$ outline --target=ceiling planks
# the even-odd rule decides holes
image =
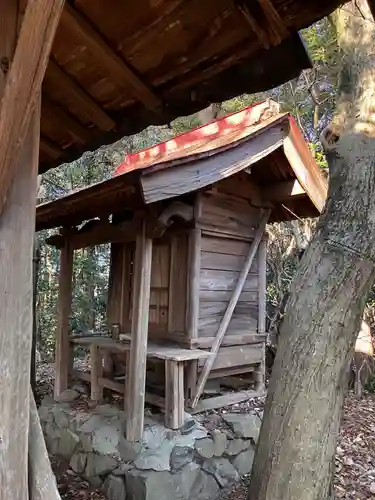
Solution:
[[[71,98],[90,121],[103,131],[108,131],[115,128],[116,124],[114,120],[97,104],[95,100],[80,87],[71,78],[63,69],[59,67],[55,61],[51,59],[48,66],[46,75],[52,86],[56,86],[63,89],[66,95]]]
[[[105,71],[109,73],[115,82],[122,87],[126,86],[131,88],[133,94],[147,109],[156,110],[161,107],[161,101],[153,92],[113,50],[108,45],[83,16],[68,4],[66,5],[61,18],[61,23],[67,23],[84,41],[87,47],[96,57]]]

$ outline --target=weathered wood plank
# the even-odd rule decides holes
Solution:
[[[72,293],[73,259],[73,250],[69,243],[69,239],[66,239],[65,245],[61,250],[60,259],[59,282],[57,312],[57,324],[55,346],[55,359],[56,371],[54,392],[56,398],[68,387],[68,379],[71,360],[70,359],[69,330],[69,319],[71,311]]]
[[[261,363],[263,352],[262,348],[263,344],[259,344],[238,346],[221,347],[212,366],[212,372],[216,369],[226,369],[238,367],[245,365],[252,365]],[[199,361],[199,365],[203,367],[203,360]]]
[[[202,269],[200,275],[200,290],[230,291],[234,290],[240,274],[239,272],[231,271],[223,271]],[[256,291],[258,288],[258,275],[254,274],[250,274],[246,279],[242,290],[246,292]]]
[[[225,311],[228,305],[228,301],[220,301],[216,302],[214,301],[210,302],[206,301],[200,304],[199,313],[199,320],[208,317],[222,315]],[[234,311],[237,316],[238,317],[246,316],[257,317],[253,314],[256,313],[258,309],[258,304],[256,300],[252,302],[238,302]]]
[[[201,373],[198,381],[196,393],[192,404],[193,408],[197,404],[202,393],[207,379],[214,363],[223,338],[227,330],[230,321],[245,283],[253,260],[256,254],[260,240],[261,240],[265,230],[266,225],[272,210],[265,210],[256,233],[253,241],[251,245],[242,270],[239,277],[226,311],[220,324],[216,337],[216,341],[211,350],[212,355],[207,361]]]
[[[243,266],[245,256],[239,255],[231,255],[224,253],[219,253],[209,252],[203,251],[201,255],[201,268],[204,269],[234,271],[240,272]],[[258,262],[254,261],[251,266],[250,273],[257,273],[258,267]]]
[[[141,177],[141,183],[144,199],[147,204],[195,191],[230,176],[247,168],[272,152],[282,145],[286,133],[281,125],[277,125],[239,145],[235,148],[222,151],[219,157],[215,155],[200,159],[198,169],[195,162],[181,164],[176,167],[165,168]]]
[[[247,231],[248,235],[257,225],[261,216],[261,209],[254,208],[248,202],[237,197],[220,193],[204,194],[201,201],[202,207],[201,214],[197,222],[204,224],[211,224],[214,226],[225,227],[229,229]]]
[[[172,236],[171,243],[170,281],[169,286],[168,322],[168,332],[186,332],[186,314],[187,292],[187,273],[188,259],[187,255],[188,251],[188,239],[186,234]]]
[[[93,28],[74,8],[67,4],[63,12],[61,21],[67,25],[80,36],[88,48],[100,62],[103,67],[120,86],[130,86],[134,96],[138,98],[147,108],[153,110],[161,108],[161,102],[155,94],[105,42]]]
[[[254,391],[241,391],[233,393],[206,399],[201,401],[193,408],[189,408],[189,412],[192,414],[195,414],[239,403],[250,399],[259,397],[264,396],[264,391],[260,392]]]
[[[266,334],[250,333],[244,334],[239,334],[226,335],[223,339],[221,347],[229,346],[251,345],[267,341],[266,340],[267,336]],[[200,349],[211,348],[215,340],[214,336],[210,337],[201,337],[196,339],[195,346]]]
[[[168,361],[167,359],[165,362],[165,424],[167,428],[177,429],[181,428],[184,422],[184,366],[182,362]]]
[[[200,304],[206,301],[211,302],[217,301],[220,302],[226,301],[227,303],[230,299],[232,294],[232,290],[200,290],[199,294],[200,300]],[[253,291],[243,291],[240,296],[238,301],[239,303],[244,302],[255,303],[258,298],[258,291],[254,289]]]
[[[99,379],[103,376],[103,371],[102,358],[99,347],[93,344],[90,347],[91,369],[91,380],[90,378],[91,386],[91,400],[97,402],[101,402],[103,395],[103,387],[99,383]]]
[[[204,236],[202,238],[202,252],[213,253],[227,254],[231,256],[246,256],[248,252],[249,247],[249,243],[246,241],[241,241],[234,239],[222,237]]]
[[[127,414],[126,433],[126,438],[131,441],[137,441],[142,438],[144,417],[145,389],[149,311],[150,290],[152,257],[152,240],[146,237],[146,225],[144,222],[141,233],[137,236],[134,266],[133,289],[132,322],[132,336],[129,360],[126,367],[127,373],[125,401],[125,410]]]
[[[188,273],[188,282],[186,322],[187,324],[187,334],[189,338],[193,338],[197,337],[198,329],[199,305],[200,273],[201,241],[201,231],[198,229],[192,229],[189,233]]]
[[[15,175],[15,161],[19,156],[28,131],[30,120],[38,101],[42,82],[47,64],[52,44],[62,9],[64,5],[64,0],[28,0],[26,9],[22,23],[14,55],[6,81],[3,98],[0,107],[0,214],[3,209],[9,188]],[[12,54],[7,53],[10,59]]]

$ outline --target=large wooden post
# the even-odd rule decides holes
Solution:
[[[56,399],[62,392],[68,388],[68,383],[71,360],[69,338],[69,319],[71,310],[72,292],[73,258],[73,250],[69,242],[69,238],[67,235],[64,246],[61,250],[60,259],[58,302],[57,311],[57,324],[55,350],[55,359],[56,371],[54,393]]]
[[[126,438],[131,441],[138,441],[143,435],[144,413],[145,393],[146,371],[148,328],[150,293],[151,271],[152,259],[152,239],[146,237],[146,225],[144,222],[141,233],[137,236],[134,267],[133,296],[132,311],[131,346],[127,367],[126,387],[125,398],[125,409],[127,416]]]

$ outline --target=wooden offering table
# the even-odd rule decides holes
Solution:
[[[147,358],[165,360],[165,399],[151,394],[146,394],[146,401],[165,409],[165,425],[170,428],[177,429],[183,425],[185,401],[184,392],[184,369],[186,365],[201,359],[205,359],[211,356],[210,352],[197,349],[185,349],[175,346],[159,345],[151,342],[147,346]],[[127,398],[126,384],[128,380],[128,373],[125,379],[125,385],[103,376],[103,358],[106,353],[129,353],[131,346],[131,340],[122,341],[102,336],[93,336],[89,337],[79,337],[71,338],[71,343],[89,347],[91,358],[91,374],[77,370],[73,371],[73,376],[91,382],[91,399],[99,402],[102,398],[103,388],[106,387],[124,394],[125,402],[125,410],[131,402]]]

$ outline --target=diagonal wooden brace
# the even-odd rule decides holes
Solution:
[[[263,235],[272,210],[265,210],[247,256],[231,298],[219,327],[215,340],[211,348],[211,356],[207,359],[199,378],[194,398],[191,405],[192,409],[196,406],[203,391],[208,377],[216,359],[220,347],[228,327],[235,308],[239,299],[248,274],[257,251],[258,247]]]

